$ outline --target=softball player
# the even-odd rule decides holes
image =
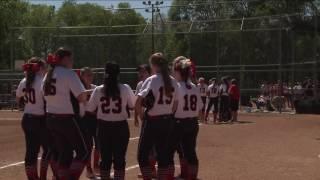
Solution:
[[[217,83],[216,82],[216,78],[212,78],[211,81],[212,81],[208,88],[207,94],[208,94],[209,99],[208,108],[207,106],[205,121],[208,122],[208,117],[209,113],[212,108],[212,106],[214,107],[213,114],[214,118],[213,122],[216,123],[217,119],[218,108],[219,96],[219,87]]]
[[[174,71],[175,77],[178,81],[179,85],[178,92],[178,101],[179,101],[176,113],[175,114],[175,121],[174,130],[172,136],[172,141],[170,145],[171,149],[170,154],[170,169],[173,169],[170,173],[168,179],[172,180],[174,179],[174,153],[179,145],[183,155],[183,157],[187,163],[186,175],[181,174],[182,178],[190,180],[194,180],[197,179],[198,169],[198,160],[196,152],[196,141],[199,128],[198,123],[198,115],[200,114],[203,104],[201,100],[201,96],[199,88],[191,82],[191,61],[188,59],[177,61],[174,65]]]
[[[79,78],[75,72],[71,70],[73,65],[72,52],[60,47],[53,55],[49,55],[47,61],[51,68],[46,75],[42,84],[43,93],[46,101],[47,123],[47,128],[51,131],[58,153],[57,175],[59,180],[79,179],[89,155],[87,147],[82,133],[75,119],[75,112],[71,100],[72,94],[80,102],[86,102],[87,94]],[[76,154],[75,158],[73,155],[74,151]]]
[[[202,77],[199,78],[198,88],[200,89],[201,97],[203,104],[203,108],[201,112],[200,117],[201,122],[204,122],[205,118],[205,109],[207,101],[207,91],[208,87],[205,83],[205,79]]]
[[[22,120],[22,128],[24,132],[25,136],[26,145],[25,164],[25,169],[28,180],[38,180],[39,178],[37,167],[37,160],[40,149],[41,146],[43,150],[42,155],[40,173],[40,179],[45,180],[47,177],[47,171],[49,159],[48,140],[48,135],[45,122],[44,101],[42,93],[40,91],[41,84],[46,70],[46,66],[44,61],[40,60],[39,58],[33,57],[27,63],[23,65],[23,69],[25,73],[26,77],[21,81],[16,91],[16,96],[18,105],[22,98],[25,105],[24,112]]]
[[[138,150],[138,160],[141,172],[144,180],[151,180],[152,176],[152,168],[149,161],[149,155],[153,147],[155,148],[157,154],[158,166],[158,179],[162,180],[166,179],[168,175],[169,157],[169,137],[172,131],[174,123],[173,116],[173,112],[175,112],[177,104],[177,91],[178,87],[177,83],[169,74],[168,64],[162,53],[154,53],[149,59],[151,67],[156,74],[148,78],[144,83],[140,92],[139,91],[135,110],[138,114],[141,120],[145,121],[142,128]],[[147,110],[143,111],[142,105],[144,100],[146,100]]]
[[[182,151],[182,147],[180,145],[176,147],[176,150],[179,156],[180,166],[180,173],[179,177],[183,179],[187,177],[187,171],[188,167],[187,166],[187,162],[184,157],[184,155]],[[175,69],[176,65],[183,61],[187,59],[185,56],[178,56],[178,57],[174,59],[172,69],[172,73],[174,77],[175,75]],[[191,62],[191,71],[192,79],[190,80],[195,80],[195,67],[194,63]],[[169,168],[169,174],[175,173],[174,172],[174,168],[171,163],[171,166]]]
[[[90,154],[87,165],[86,164],[87,176],[89,178],[94,178],[96,173],[100,172],[99,171],[99,163],[100,155],[96,133],[97,125],[97,120],[95,115],[93,116],[87,115],[85,114],[86,108],[86,104],[82,103],[79,104],[80,112],[80,117],[82,118],[83,130],[85,131],[86,139],[88,144],[89,154]],[[79,70],[79,76],[82,83],[86,90],[91,90],[93,91],[96,87],[96,85],[92,84],[94,79],[94,75],[92,71],[89,67],[85,67]],[[93,167],[95,171],[95,174],[94,172],[91,165],[91,154],[93,150],[93,153]],[[90,95],[88,93],[87,100],[91,99],[90,98]],[[93,145],[94,145],[94,149],[93,149]]]
[[[110,173],[112,162],[114,166],[114,180],[124,180],[126,162],[125,158],[130,135],[127,119],[128,119],[128,114],[126,110],[127,106],[130,108],[134,108],[135,96],[132,90],[128,85],[120,84],[118,81],[120,70],[119,64],[111,63],[107,63],[105,67],[105,76],[104,85],[96,87],[90,99],[87,110],[92,113],[97,109],[98,127],[97,133],[101,151],[101,160],[100,168],[101,178],[104,180],[110,179]]]
[[[220,104],[219,119],[225,121],[229,120],[231,115],[230,116],[229,107],[229,87],[230,87],[228,78],[227,77],[223,77],[222,80],[222,82],[219,88]]]
[[[138,77],[140,81],[139,82],[136,87],[135,95],[137,96],[137,95],[141,90],[143,84],[145,80],[149,77],[150,77],[151,73],[151,69],[149,65],[147,64],[143,64],[137,67],[139,68],[136,69],[138,73]],[[153,149],[150,153],[149,158],[150,164],[152,168],[152,173],[154,178],[156,178],[157,177],[156,172],[156,153],[154,149],[153,147]],[[136,126],[140,125],[139,124],[138,118],[138,114],[136,112],[135,114],[135,118]],[[140,178],[143,176],[140,174],[137,176]],[[142,125],[143,127],[143,124]]]
[[[151,69],[149,65],[147,64],[143,64],[141,65],[137,68],[138,76],[139,80],[140,80],[136,87],[136,91],[135,94],[137,95],[140,91],[142,87],[144,81],[149,77],[150,77],[151,73]]]
[[[237,122],[238,120],[238,114],[240,98],[240,89],[238,87],[237,81],[236,79],[232,79],[231,81],[231,85],[229,89],[230,101],[230,107],[232,114],[232,122]]]

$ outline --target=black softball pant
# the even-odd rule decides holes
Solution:
[[[42,179],[46,179],[47,173],[48,164],[50,159],[50,152],[48,147],[50,142],[49,133],[46,127],[46,123],[45,116],[37,116],[29,114],[24,114],[21,125],[25,135],[26,148],[25,161],[25,168],[28,179],[30,180],[34,179],[38,177],[37,169],[37,165],[38,155],[41,147],[43,151],[41,159],[40,178]]]
[[[172,115],[167,115],[163,116],[151,117],[145,116],[144,123],[141,131],[138,149],[138,160],[141,172],[144,179],[152,179],[152,168],[150,164],[149,157],[151,151],[154,147],[157,155],[158,167],[158,179],[162,179],[166,177],[168,173],[168,168],[170,159],[169,156],[169,142],[170,136],[172,132],[174,124],[174,119]]]
[[[227,115],[230,109],[230,100],[229,96],[226,96],[222,95],[220,99],[220,119],[222,118],[224,119],[225,117],[223,116],[227,116]]]
[[[205,112],[205,110],[207,102],[207,97],[205,96],[203,96],[201,97],[203,104],[202,112]]]
[[[82,172],[89,156],[86,142],[82,132],[77,122],[73,116],[66,117],[62,117],[58,115],[49,114],[47,117],[47,126],[51,133],[53,138],[54,144],[58,152],[57,173],[59,180],[79,179]],[[73,155],[74,151],[76,154],[75,158]]]
[[[98,141],[100,146],[101,154],[101,164],[100,162],[101,178],[104,179],[110,179],[110,172],[112,163],[113,163],[115,172],[114,173],[114,180],[120,180],[124,179],[125,173],[126,159],[126,154],[130,135],[129,128],[127,120],[112,122],[110,121],[98,120],[98,127],[97,131],[98,137]]]
[[[174,166],[174,156],[175,153],[178,149],[182,152],[178,153],[187,161],[188,165],[192,166],[193,167],[197,167],[199,163],[198,162],[198,158],[196,152],[196,145],[197,137],[199,130],[198,119],[196,118],[188,118],[184,119],[176,119],[173,134],[172,132],[170,147],[171,147],[170,154],[170,166]]]
[[[218,106],[219,98],[217,97],[213,98],[210,98],[206,112],[207,113],[209,113],[213,105],[214,109],[213,112],[216,113],[218,112]]]

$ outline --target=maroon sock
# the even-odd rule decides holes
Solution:
[[[76,180],[78,180],[80,177],[84,169],[86,163],[82,161],[74,160],[71,165],[70,170],[71,177]]]
[[[187,179],[190,180],[196,180],[198,175],[198,165],[188,165],[188,175]]]
[[[42,159],[40,163],[40,179],[42,180],[46,180],[47,178],[47,172],[49,164],[50,163],[46,160],[44,160]]]
[[[158,176],[158,179],[161,180],[166,180],[168,177],[168,168],[159,168],[158,166],[158,173],[157,171]]]
[[[185,159],[180,159],[180,163],[181,175],[180,173],[181,177],[182,178],[186,178],[188,173],[188,167],[187,163]]]
[[[174,165],[169,165],[168,172],[168,178],[166,179],[170,180],[174,180],[175,170],[175,169]]]
[[[125,170],[115,170],[114,173],[114,180],[124,180],[125,176]]]
[[[110,178],[110,170],[104,170],[100,169],[100,174],[101,180],[109,180]]]
[[[152,167],[151,166],[148,166],[144,167],[140,167],[140,170],[144,180],[147,180],[152,179]]]
[[[38,180],[39,178],[37,170],[37,165],[33,165],[29,166],[25,166],[25,169],[28,180]]]
[[[59,180],[69,180],[71,179],[70,172],[69,168],[61,165],[58,165],[57,175]]]

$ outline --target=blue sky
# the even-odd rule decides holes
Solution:
[[[145,6],[142,4],[143,0],[128,0],[124,1],[120,0],[78,0],[77,3],[88,3],[86,2],[98,4],[106,7],[110,7],[113,5],[115,8],[121,2],[129,2],[134,9],[134,7],[138,7],[140,8]],[[30,0],[28,1],[34,4],[42,4],[53,5],[57,8],[58,8],[63,4],[64,0]],[[151,17],[150,13],[146,13],[145,10],[135,10],[140,13],[147,18],[149,18]],[[172,1],[173,0],[164,0],[164,2],[163,6],[166,6],[171,5]],[[161,12],[166,14],[168,12],[168,8],[163,8],[165,9],[161,9]],[[151,0],[154,2],[155,2],[155,0]]]

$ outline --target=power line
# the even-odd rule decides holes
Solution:
[[[292,17],[301,15],[305,15],[302,13],[293,13],[291,14],[282,14],[266,16],[260,16],[243,18],[219,18],[208,20],[204,20],[184,21],[170,21],[162,22],[162,24],[170,25],[175,24],[182,24],[201,23],[219,22],[238,21],[242,21],[244,18],[244,21],[249,20],[268,19],[274,19],[288,17]],[[141,24],[121,25],[115,25],[109,26],[111,25],[105,26],[32,26],[14,27],[10,27],[10,29],[60,29],[87,29],[106,28],[117,28],[136,27],[141,27],[150,26],[151,24],[152,23],[149,23],[145,24]]]
[[[230,4],[245,3],[258,2],[261,0],[253,0],[239,1],[241,0],[233,1],[214,1],[210,2],[206,1],[201,2],[201,0],[200,0],[199,0],[198,3],[187,4],[191,2],[185,1],[183,1],[176,5],[164,5],[157,7],[161,9],[162,8],[181,7],[188,7],[205,6],[217,4]],[[104,8],[107,10],[143,10],[147,8],[145,7],[137,7],[121,8],[117,8],[111,7],[109,8]],[[59,2],[64,1],[66,0],[47,0],[48,2],[52,1],[55,2]],[[89,2],[90,4],[90,1],[86,0],[76,0],[76,2]],[[102,2],[106,0],[104,0],[94,0],[91,2]],[[28,0],[30,1],[39,2],[39,1],[43,2],[43,0]],[[168,2],[168,1],[172,2],[173,1],[167,0],[163,0]],[[141,0],[136,0],[139,1]],[[199,2],[200,1],[200,4]]]

